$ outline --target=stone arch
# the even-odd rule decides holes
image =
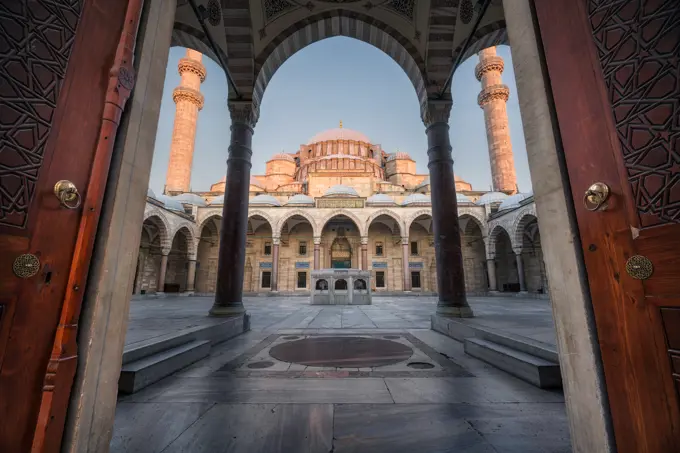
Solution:
[[[487,227],[486,223],[484,219],[480,214],[476,212],[471,210],[467,211],[461,211],[460,209],[458,210],[459,218],[466,216],[471,218],[477,225],[482,233],[482,237],[487,237],[488,235]]]
[[[496,224],[491,230],[488,235],[487,248],[487,259],[494,259],[496,252],[496,243],[498,234],[504,231],[508,236],[510,238],[512,238],[512,235],[504,225],[500,224]]]
[[[320,235],[318,228],[314,219],[309,213],[303,210],[295,210],[287,213],[282,217],[281,217],[276,225],[276,229],[273,231],[276,237],[280,237],[284,225],[286,221],[295,216],[298,215],[304,218],[309,222],[312,227],[313,231],[313,236],[316,237]]]
[[[197,226],[197,237],[201,236],[204,228],[209,225],[209,222],[214,219],[221,220],[222,216],[221,214],[212,214],[207,216],[203,219],[201,221]]]
[[[323,229],[330,220],[336,216],[343,215],[351,219],[355,224],[359,230],[360,237],[365,237],[367,234],[365,230],[364,231],[365,222],[362,222],[357,215],[348,210],[342,209],[338,209],[340,210],[335,210],[327,215],[319,224],[319,234],[323,233]]]
[[[520,211],[516,216],[513,223],[511,236],[513,243],[513,248],[521,250],[523,243],[523,238],[522,238],[525,227],[533,220],[537,220],[537,216],[535,210],[535,205],[532,205]]]
[[[406,37],[388,25],[370,16],[353,11],[337,9],[308,17],[291,25],[270,42],[255,59],[255,71],[256,77],[253,98],[254,106],[259,106],[267,86],[276,71],[282,66],[284,62],[298,51],[311,44],[330,37],[343,36],[354,38],[372,45],[386,53],[403,69],[413,85],[418,98],[422,117],[424,120],[428,105],[425,61],[417,50]]]
[[[272,231],[273,235],[275,231],[275,227],[277,226],[277,221],[271,216],[265,212],[260,210],[249,210],[248,213],[248,220],[255,216],[259,216],[265,219],[268,223]]]
[[[431,217],[432,217],[432,210],[430,209],[422,209],[415,212],[410,216],[408,218],[406,222],[405,223],[405,231],[408,235],[408,231],[409,232],[413,222],[419,217],[423,215],[427,215]]]
[[[159,228],[160,239],[162,252],[166,255],[169,251],[171,244],[171,228],[167,219],[159,209],[150,209],[145,212],[143,222],[150,221]]]
[[[196,237],[193,225],[188,223],[182,223],[174,230],[172,237],[173,241],[176,235],[183,231],[187,242],[187,249],[188,259],[192,260],[196,259],[197,248],[197,244]]]
[[[390,217],[396,222],[399,227],[400,236],[404,237],[404,227],[403,222],[400,216],[393,211],[388,209],[380,209],[369,216],[365,224],[365,230],[367,235],[372,222],[376,219],[382,215]]]
[[[459,65],[472,56],[484,49],[500,45],[509,45],[505,19],[501,18],[488,24],[478,28],[473,35],[469,45],[462,54],[458,61]],[[465,40],[454,50],[453,57],[454,62],[462,52]]]

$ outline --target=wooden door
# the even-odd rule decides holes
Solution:
[[[561,139],[573,195],[604,368],[606,385],[618,452],[661,453],[680,452],[680,411],[678,403],[680,384],[680,3],[675,0],[534,0]],[[588,210],[584,203],[584,192],[595,182],[604,182],[612,191],[602,210]],[[652,275],[645,279],[646,261],[635,256],[645,257],[651,264]]]
[[[132,52],[135,36],[129,34],[129,25],[136,31],[137,22],[126,23],[127,1],[95,0],[3,0],[0,4],[0,452],[59,451],[62,431],[76,364],[77,352],[75,340],[79,311],[110,160],[112,146],[121,110],[132,86]],[[80,196],[66,202],[74,209],[61,205],[53,191],[58,180],[71,180]]]

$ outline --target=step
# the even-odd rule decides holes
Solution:
[[[249,324],[250,314],[225,319],[214,323],[210,325],[203,325],[189,328],[130,344],[125,347],[123,355],[123,365],[127,364],[158,353],[190,342],[196,340],[209,340],[213,345],[227,340],[249,330]]]
[[[490,364],[540,388],[560,388],[562,384],[559,365],[555,362],[520,351],[514,349],[510,347],[487,340],[478,338],[466,338],[464,342],[464,349],[467,354]]]
[[[559,358],[556,346],[526,337],[479,325],[473,321],[462,319],[458,319],[432,315],[431,325],[432,329],[459,341],[462,342],[469,338],[477,338],[490,341],[558,364]]]
[[[205,357],[209,354],[211,341],[206,340],[195,340],[142,358],[123,365],[119,380],[119,390],[124,393],[131,394],[168,376]]]

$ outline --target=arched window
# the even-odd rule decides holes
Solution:
[[[327,290],[328,288],[328,284],[326,280],[322,279],[316,282],[316,290]]]
[[[361,290],[366,290],[367,288],[367,286],[365,280],[361,279],[358,279],[354,281],[354,289]]]
[[[335,281],[334,289],[337,290],[347,290],[347,281],[343,279],[340,279]]]

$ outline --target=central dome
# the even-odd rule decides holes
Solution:
[[[369,143],[371,143],[370,139],[367,136],[360,132],[350,129],[340,127],[338,128],[330,129],[317,134],[308,141],[308,144],[312,144],[320,142],[335,140],[351,140]]]

